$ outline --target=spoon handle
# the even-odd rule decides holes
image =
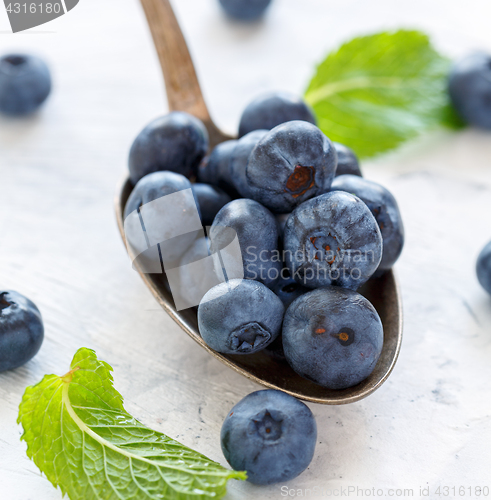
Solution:
[[[140,0],[147,18],[162,69],[164,77],[169,108],[170,111],[184,111],[193,115],[203,122],[210,135],[210,146],[212,147],[219,143],[232,138],[220,132],[212,120],[203,97],[194,66],[185,40],[169,0]]]

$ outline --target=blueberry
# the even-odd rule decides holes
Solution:
[[[194,195],[200,210],[203,225],[207,226],[211,225],[216,215],[222,207],[231,201],[230,196],[220,189],[209,184],[195,183],[192,187]]]
[[[482,287],[491,295],[491,242],[489,242],[483,249],[478,257],[476,269],[478,279]]]
[[[230,164],[230,172],[235,188],[242,197],[251,199],[252,195],[249,188],[246,176],[246,170],[251,152],[260,140],[267,134],[268,130],[255,130],[255,131],[248,133],[239,140],[233,152]]]
[[[378,223],[383,239],[383,252],[381,261],[378,270],[383,271],[390,269],[399,257],[402,251],[404,243],[404,229],[401,215],[396,201],[393,195],[385,188],[379,184],[353,175],[343,175],[335,179],[331,187],[331,191],[344,191],[353,194],[362,200],[368,207]]]
[[[142,178],[136,185],[129,197],[124,212],[126,230],[128,217],[137,210],[145,227],[145,237],[148,241],[151,249],[146,255],[151,261],[161,259],[166,263],[173,262],[181,258],[183,254],[196,239],[197,233],[191,231],[202,227],[198,215],[196,202],[192,192],[192,186],[189,180],[184,176],[174,172],[164,171],[150,174]],[[178,197],[173,197],[171,202],[172,212],[169,211],[169,206],[157,205],[151,202],[184,190],[190,191]],[[140,233],[141,222],[137,216],[134,221],[138,227],[136,231],[126,235],[130,243],[136,246],[135,242]],[[157,245],[160,251],[152,252]],[[194,228],[191,230],[185,230],[183,235],[183,228]]]
[[[278,248],[278,237],[276,221],[270,211],[255,201],[247,199],[237,199],[224,206],[217,215],[210,230],[209,234],[214,252],[221,250],[231,243],[232,238],[237,235],[242,255],[243,273],[243,278],[257,280],[270,287],[274,286],[280,275],[282,264]],[[239,274],[230,277],[242,277],[242,267]]]
[[[249,354],[259,351],[275,340],[280,333],[284,310],[282,302],[274,293],[261,283],[251,280],[232,279],[225,283],[218,284],[205,294],[198,308],[198,324],[200,333],[203,339],[212,349],[225,354]]]
[[[338,162],[337,163],[336,176],[345,175],[354,175],[362,177],[362,173],[360,168],[358,159],[356,155],[353,150],[344,145],[339,143],[333,142],[333,145],[336,150]]]
[[[40,312],[34,303],[22,295],[14,291],[0,291],[0,372],[17,368],[25,364],[37,354],[42,344],[44,336],[44,328]]]
[[[17,116],[27,115],[36,111],[43,103],[51,92],[52,84],[50,72],[48,67],[44,61],[37,57],[21,54],[12,54],[4,56],[0,59],[0,111],[6,115]]]
[[[254,130],[263,129],[270,130],[283,123],[295,120],[300,120],[316,124],[316,119],[311,110],[303,100],[292,94],[284,92],[275,92],[261,95],[249,104],[244,111],[241,118],[239,128],[239,138]]]
[[[283,277],[283,274],[276,284],[273,290],[280,299],[284,305],[285,309],[289,307],[292,302],[297,298],[306,293],[310,291],[310,289],[304,287],[299,284],[286,272],[287,276]]]
[[[250,155],[246,171],[248,189],[254,199],[273,211],[279,213],[291,212],[297,205],[310,198],[314,197],[330,188],[335,173],[337,161],[336,152],[331,142],[316,126],[306,122],[298,121],[291,121],[275,128],[267,133],[259,142]]]
[[[309,408],[303,403],[291,396],[278,390],[269,389],[255,392],[247,396],[234,406],[224,421],[221,432],[221,443],[224,456],[234,470],[246,470],[250,482],[261,485],[283,483],[296,477],[308,467],[313,458],[317,437],[317,429],[315,419]]]
[[[344,389],[360,383],[372,373],[381,354],[383,343],[383,327],[377,312],[371,303],[357,292],[336,287],[327,287],[312,291],[295,300],[288,309],[285,315],[282,333],[284,353],[289,364],[299,375],[329,389]]]
[[[260,18],[264,13],[270,4],[272,0],[218,0],[228,16],[240,21],[254,21]]]
[[[190,114],[183,112],[173,112],[149,123],[140,133],[131,146],[129,157],[130,180],[135,184],[146,175],[158,171],[171,171],[179,173],[189,178],[196,177],[198,165],[208,150],[208,134],[202,122]]]
[[[230,170],[230,166],[232,155],[237,144],[237,140],[230,140],[219,144],[213,149],[210,155],[205,157],[201,162],[198,169],[198,178],[199,182],[215,185],[229,194],[232,198],[236,198],[240,197],[239,193],[235,189]]]
[[[309,288],[316,288],[328,285],[335,285],[355,290],[368,280],[378,267],[382,256],[382,236],[376,220],[364,202],[351,194],[339,191],[321,195],[300,205],[288,218],[285,228],[284,244],[286,264],[293,278],[299,283]]]
[[[456,110],[465,122],[486,129],[491,129],[491,55],[480,52],[468,55],[453,65],[449,78],[449,91],[451,99]]]

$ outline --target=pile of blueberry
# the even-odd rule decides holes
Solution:
[[[197,241],[180,239],[168,248],[161,245],[160,256],[165,262],[182,258],[187,263],[220,254],[231,241],[230,231],[237,237],[243,261],[231,269],[217,260],[226,278],[198,297],[198,323],[201,337],[213,350],[228,354],[254,354],[279,339],[287,361],[298,374],[328,389],[345,389],[361,382],[371,374],[382,351],[383,327],[377,311],[357,290],[371,278],[382,274],[391,268],[401,253],[404,240],[404,229],[396,201],[388,190],[376,183],[363,178],[355,154],[345,146],[331,142],[316,125],[315,116],[302,100],[287,93],[273,93],[259,97],[246,108],[240,120],[239,139],[222,142],[206,156],[208,146],[207,133],[202,123],[186,113],[175,112],[151,122],[138,136],[131,147],[129,162],[130,177],[135,186],[126,205],[126,216],[160,197],[192,187],[203,225],[211,224],[207,237]],[[184,206],[175,206],[175,224],[184,226],[190,211]],[[192,283],[185,287],[192,295]]]
[[[358,384],[372,373],[382,351],[384,333],[380,317],[371,303],[357,291],[367,281],[388,271],[402,253],[404,230],[396,200],[386,188],[363,178],[355,153],[345,146],[331,142],[316,125],[316,119],[303,100],[283,92],[260,96],[245,109],[240,122],[239,139],[222,142],[206,156],[208,145],[206,129],[200,121],[186,113],[175,112],[151,122],[138,136],[131,147],[129,162],[130,178],[135,186],[125,208],[125,217],[145,211],[145,228],[164,219],[158,208],[148,210],[152,201],[186,189],[192,190],[204,226],[210,225],[207,237],[174,238],[159,245],[158,257],[165,263],[180,262],[182,288],[198,305],[198,325],[203,340],[216,351],[227,354],[251,355],[278,343],[288,363],[299,375],[331,390],[344,389]],[[269,484],[289,480],[301,473],[312,461],[316,439],[316,427],[313,415],[303,403],[280,391],[269,390],[252,393],[233,408],[223,424],[221,439],[224,455],[235,470],[247,470],[250,482]],[[226,257],[214,260],[225,279],[200,293],[186,264],[224,253],[235,236],[240,247],[241,259],[235,266],[225,263]],[[171,226],[184,227],[189,223],[192,202],[176,199]]]

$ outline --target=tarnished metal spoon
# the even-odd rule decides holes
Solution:
[[[400,293],[396,279],[392,271],[366,284],[360,292],[371,301],[380,315],[384,328],[384,344],[382,353],[374,371],[366,380],[356,386],[343,390],[328,390],[298,376],[281,356],[273,356],[266,351],[250,355],[223,355],[210,349],[199,335],[195,308],[177,312],[171,294],[167,290],[161,275],[147,274],[135,262],[135,268],[158,302],[188,335],[212,355],[229,367],[248,378],[264,386],[281,390],[301,399],[317,403],[334,405],[350,403],[363,399],[380,387],[387,379],[394,367],[400,350],[402,339],[402,307]],[[209,133],[211,147],[232,138],[219,130],[213,122],[207,109],[187,46],[169,0],[141,0],[150,28],[164,75],[167,95],[170,111],[185,111],[199,118],[205,125]],[[126,177],[119,188],[115,203],[118,225],[124,242],[124,207],[133,187]]]

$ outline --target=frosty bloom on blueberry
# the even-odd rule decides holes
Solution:
[[[261,130],[263,129],[253,131],[245,135],[238,141],[231,158],[230,165],[230,175],[236,189],[241,196],[247,198],[253,198],[252,193],[247,181],[246,172],[247,167],[251,153],[259,141],[267,134],[267,130]]]
[[[0,58],[0,112],[12,116],[21,116],[28,115],[35,112],[42,105],[49,95],[51,91],[52,85],[50,70],[44,61],[38,57],[22,54],[10,54]]]
[[[258,20],[264,13],[270,4],[272,0],[219,0],[220,4],[223,8],[228,16],[236,20],[241,21],[249,22]]]
[[[252,131],[260,129],[270,130],[283,123],[296,120],[302,120],[316,125],[317,121],[312,111],[302,99],[293,94],[285,92],[271,92],[259,96],[248,105],[244,111],[241,118],[239,128],[239,137],[242,137]]]
[[[278,237],[276,220],[269,210],[256,201],[248,199],[239,199],[229,203],[222,208],[217,215],[210,229],[210,236],[213,252],[218,252],[230,243],[230,228],[237,234],[242,254],[243,264],[243,273],[240,277],[257,280],[262,282],[269,287],[273,287],[280,275],[281,263],[277,256]]]
[[[134,141],[131,147],[129,157],[129,168],[131,181],[135,184],[146,175],[158,171],[173,171],[181,174],[189,178],[196,176],[198,165],[208,150],[208,134],[202,122],[190,114],[182,112],[172,112],[149,123],[140,133]]]
[[[375,218],[379,226],[383,240],[383,250],[382,259],[378,268],[379,272],[383,272],[391,268],[399,257],[402,251],[404,243],[404,229],[401,215],[396,201],[393,195],[385,188],[379,184],[353,175],[343,175],[336,178],[332,183],[331,191],[344,191],[353,194],[362,200],[368,207]]]
[[[337,190],[314,198],[300,205],[288,218],[285,228],[284,243],[286,264],[293,278],[302,285],[311,288],[315,288],[328,285],[335,285],[355,290],[371,277],[379,265],[382,255],[382,237],[377,222],[364,202],[352,195]]]
[[[0,372],[17,368],[23,365],[35,356],[41,347],[44,337],[44,328],[40,312],[34,303],[22,295],[14,291],[9,290],[7,291],[0,291]]]
[[[198,171],[198,178],[199,182],[204,183],[211,184],[220,188],[229,194],[233,198],[240,197],[236,190],[232,179],[230,166],[233,153],[237,144],[237,140],[229,140],[217,145],[208,156],[204,157],[199,166]]]
[[[202,338],[210,347],[219,352],[231,354],[248,354],[256,352],[264,348],[276,339],[280,332],[283,319],[284,309],[282,302],[274,293],[261,283],[251,280],[242,280],[232,279],[226,283],[222,283],[214,287],[205,294],[198,308],[198,324]]]
[[[282,335],[284,352],[288,362],[298,374],[318,384],[330,389],[344,389],[360,383],[371,374],[381,353],[383,342],[383,328],[379,315],[367,299],[355,292],[337,287],[326,287],[309,292],[296,299],[288,309],[285,315]]]
[[[246,175],[248,188],[253,198],[274,212],[281,213],[290,212],[304,201],[316,196],[329,189],[335,174],[337,163],[337,153],[331,142],[315,125],[302,121],[291,121],[278,126],[269,132],[263,137],[252,151],[246,169]]]
[[[307,406],[288,394],[275,390],[261,390],[248,395],[232,408],[222,425],[221,436],[222,450],[226,459],[235,470],[246,470],[250,482],[261,485],[271,484],[288,481],[296,477],[306,469],[313,458],[317,437],[317,427],[313,414]]]

